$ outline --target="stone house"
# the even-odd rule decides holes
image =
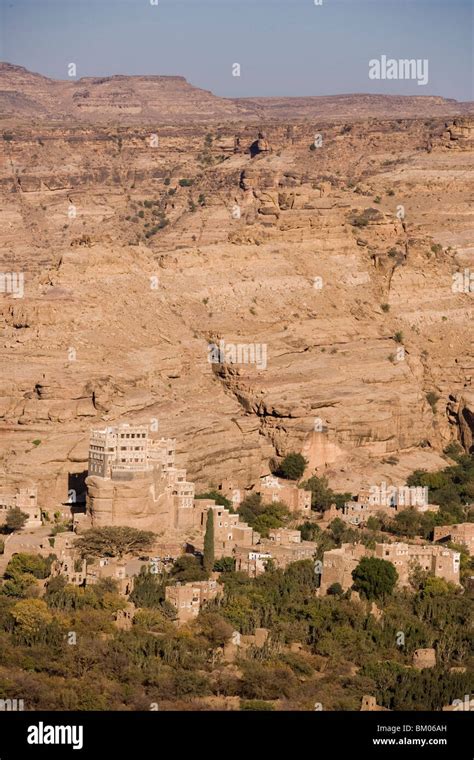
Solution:
[[[430,574],[455,584],[459,584],[460,558],[459,553],[446,548],[429,544],[425,545],[396,542],[376,544],[375,550],[370,550],[361,544],[344,544],[339,548],[324,552],[323,561],[320,594],[326,593],[329,587],[338,582],[345,591],[352,587],[352,572],[364,556],[372,556],[391,562],[398,572],[398,586],[408,586],[411,573],[417,565]]]
[[[287,481],[281,479],[271,474],[261,477],[259,483],[255,486],[255,491],[261,495],[263,502],[283,502],[291,513],[299,513],[303,516],[307,516],[311,514],[311,492],[300,488],[295,482]]]
[[[214,580],[198,581],[167,586],[165,592],[165,599],[174,606],[177,612],[177,621],[178,625],[189,622],[197,617],[202,606],[207,602],[218,597],[222,594],[222,589],[215,579]]]
[[[41,527],[42,523],[41,516],[41,511],[38,505],[37,498],[37,489],[34,487],[22,487],[9,491],[0,491],[0,524],[5,523],[8,512],[10,509],[18,508],[29,516],[24,526],[26,528],[32,528]]]
[[[451,542],[457,544],[465,544],[470,556],[474,556],[474,523],[461,523],[452,525],[438,526],[434,527],[433,541],[440,543]]]

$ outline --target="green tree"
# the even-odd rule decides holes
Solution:
[[[214,566],[215,557],[214,546],[214,509],[209,509],[207,513],[206,527],[204,539],[203,568],[206,572],[210,573]]]
[[[292,452],[283,459],[278,468],[276,474],[283,478],[293,480],[297,480],[301,478],[307,465],[307,461],[301,453]]]
[[[208,578],[208,574],[203,568],[201,563],[197,557],[187,554],[176,559],[170,572],[171,577],[176,581],[185,582],[204,580]]]
[[[374,557],[363,557],[352,573],[353,582],[353,589],[361,593],[369,600],[376,599],[382,599],[392,593],[398,579],[398,574],[393,564],[385,560]]]
[[[162,604],[165,598],[165,585],[164,578],[158,574],[152,573],[145,568],[142,568],[139,574],[135,579],[133,590],[130,596],[130,600],[138,607],[145,608],[159,608]]]
[[[235,572],[235,558],[229,556],[227,557],[223,557],[215,561],[214,566],[214,571],[219,572]]]
[[[280,502],[274,502],[268,505],[265,505],[263,511],[255,517],[251,525],[262,537],[268,537],[269,533],[269,530],[281,527],[288,521],[290,514],[286,505]]]
[[[44,579],[49,576],[51,565],[56,555],[50,555],[46,558],[39,555],[35,555],[24,553],[19,553],[14,555],[8,563],[5,572],[5,577],[11,579],[17,578],[24,574],[29,574],[38,579]]]
[[[310,521],[306,521],[298,526],[298,530],[300,530],[302,540],[309,541],[315,541],[321,532],[321,528],[315,524]]]
[[[20,601],[12,608],[11,613],[19,633],[21,637],[24,641],[29,642],[35,639],[42,628],[52,621],[52,616],[45,601],[40,599],[25,599]]]
[[[195,499],[210,499],[214,501],[218,505],[223,506],[228,509],[232,511],[232,502],[228,499],[221,493],[218,491],[212,489],[208,491],[197,495],[196,495]]]
[[[311,506],[313,510],[321,512],[327,510],[333,503],[339,508],[343,506],[345,502],[351,499],[352,495],[348,493],[336,493],[329,487],[327,478],[314,475],[306,481],[301,484],[301,487],[307,490],[310,490],[312,495],[311,500]]]

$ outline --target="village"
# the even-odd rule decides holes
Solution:
[[[215,561],[230,558],[236,570],[253,577],[263,574],[268,566],[284,569],[301,560],[311,560],[320,582],[315,594],[322,597],[336,588],[345,593],[352,587],[354,570],[363,557],[376,557],[392,563],[396,570],[398,587],[410,587],[411,572],[416,568],[456,586],[460,585],[460,553],[446,545],[450,541],[457,545],[462,543],[472,557],[474,553],[474,523],[435,526],[431,542],[416,538],[402,541],[389,538],[372,546],[354,541],[326,551],[317,559],[317,542],[303,539],[298,523],[313,523],[322,531],[337,519],[356,530],[366,525],[371,516],[392,515],[403,509],[412,509],[422,513],[438,510],[438,505],[428,504],[428,495],[424,490],[402,486],[399,490],[388,487],[366,489],[338,509],[334,503],[324,513],[311,510],[311,493],[296,482],[268,473],[246,490],[230,480],[219,485],[218,491],[227,507],[195,494],[195,484],[186,480],[186,471],[175,466],[176,440],[155,437],[145,425],[124,424],[91,430],[90,438],[86,504],[83,510],[74,503],[61,505],[54,518],[66,527],[51,539],[47,516],[42,511],[34,484],[0,494],[0,519],[4,524],[11,510],[20,511],[26,518],[21,529],[12,531],[5,537],[0,569],[2,573],[11,558],[20,552],[45,556],[55,552],[50,576],[63,575],[69,584],[86,587],[103,578],[114,578],[123,596],[131,593],[135,579],[143,568],[155,573],[163,571],[184,554],[202,558],[209,515],[213,518],[213,554]],[[121,526],[154,532],[154,549],[145,556],[101,556],[86,560],[75,547],[77,538],[90,528]],[[176,625],[182,625],[197,617],[201,608],[220,594],[219,572],[213,570],[208,580],[171,584],[166,587],[166,599],[176,609]],[[269,529],[264,537],[240,518],[239,507],[249,493],[257,496],[264,505],[281,504],[288,510],[288,525]],[[122,622],[131,621],[133,609]]]

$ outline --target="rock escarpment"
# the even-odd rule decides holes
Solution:
[[[358,482],[399,481],[417,467],[442,467],[441,450],[454,438],[472,446],[469,397],[473,371],[472,291],[453,288],[454,274],[474,269],[472,229],[473,151],[447,151],[441,140],[445,122],[370,120],[347,127],[347,121],[323,125],[271,123],[263,131],[272,150],[252,158],[247,150],[257,137],[256,127],[243,124],[160,128],[155,148],[145,127],[14,128],[0,144],[2,159],[0,181],[5,223],[1,228],[2,271],[24,273],[24,298],[1,295],[2,365],[0,392],[4,468],[10,480],[32,479],[39,484],[41,503],[49,508],[66,501],[70,482],[84,482],[89,427],[120,420],[156,422],[162,435],[179,439],[178,462],[202,488],[230,476],[244,486],[268,470],[268,459],[301,449],[309,461],[308,470],[327,474],[336,487],[351,489]],[[222,340],[251,356],[265,351],[265,363],[211,364],[208,345]],[[463,399],[465,412],[450,413],[452,398]],[[322,147],[313,150],[315,130],[322,134]],[[236,136],[243,151],[215,147],[234,145]]]

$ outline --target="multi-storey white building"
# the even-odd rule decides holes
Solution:
[[[165,471],[174,467],[175,449],[176,444],[174,439],[164,439],[154,440],[149,437],[147,426],[139,425],[130,425],[125,423],[115,427],[110,427],[91,431],[89,451],[89,475],[95,475],[105,478],[113,478],[115,474],[125,471],[132,472],[144,472],[159,464]]]

